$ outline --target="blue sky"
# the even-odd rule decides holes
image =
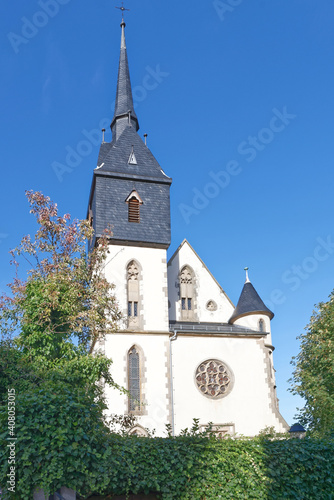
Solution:
[[[300,401],[288,392],[292,356],[298,353],[297,337],[308,323],[315,303],[326,300],[334,285],[334,230],[332,221],[333,187],[333,159],[334,75],[333,71],[334,5],[331,0],[247,0],[162,2],[128,0],[125,5],[132,11],[126,14],[126,34],[131,77],[141,134],[148,133],[148,145],[167,174],[172,177],[172,240],[169,256],[186,237],[235,304],[244,283],[244,267],[249,266],[251,281],[263,299],[276,313],[272,325],[276,373],[281,412],[290,425]],[[36,229],[24,195],[26,189],[40,190],[58,203],[61,212],[69,212],[77,218],[85,218],[92,173],[96,166],[100,128],[111,121],[115,94],[120,40],[120,14],[114,7],[121,4],[115,0],[29,0],[17,0],[3,5],[0,19],[2,76],[0,83],[2,102],[1,124],[2,180],[1,206],[3,215],[0,225],[1,289],[12,279],[13,271],[9,265],[8,250],[16,245],[22,236]],[[112,139],[107,125],[106,141]]]

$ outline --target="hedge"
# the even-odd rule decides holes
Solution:
[[[330,499],[334,499],[334,442],[330,440],[296,439],[271,440],[260,439],[220,440],[212,438],[194,437],[159,438],[123,437],[113,435],[106,440],[95,455],[94,468],[86,471],[88,477],[83,483],[82,478],[62,468],[56,482],[78,491],[78,498],[87,498],[92,494],[117,495],[147,493],[154,493],[163,500],[175,499],[179,500],[240,499]],[[21,483],[17,496],[13,495],[9,498],[32,499],[32,492],[25,489]],[[49,464],[45,461],[35,475],[35,486],[41,477],[46,475]],[[18,457],[18,474],[23,473],[24,464]],[[58,472],[54,470],[49,471],[53,474]]]
[[[21,393],[16,397],[15,444],[15,493],[9,493],[8,499],[32,500],[35,487],[51,493],[64,486],[77,491],[79,500],[95,495],[120,495],[146,493],[156,493],[161,500],[266,499],[334,500],[334,439],[269,439],[265,437],[250,439],[220,439],[187,434],[174,438],[123,436],[112,434],[101,417],[102,410],[94,403],[94,398],[78,392],[68,390],[57,393],[50,389]],[[10,458],[7,406],[0,406],[0,485],[6,490]]]
[[[334,442],[308,439],[288,439],[271,441],[266,439],[238,440],[228,439],[222,440],[199,437],[155,438],[143,438],[131,437],[111,440],[106,449],[104,468],[110,482],[104,493],[115,494],[157,492],[162,500],[176,499],[180,500],[239,499],[334,499]]]

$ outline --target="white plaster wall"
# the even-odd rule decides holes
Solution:
[[[183,266],[188,265],[192,268],[195,274],[195,311],[196,321],[207,322],[216,322],[227,323],[234,310],[233,306],[221,288],[214,279],[193,250],[186,240],[176,255],[170,261],[168,265],[168,290],[170,306],[169,313],[171,320],[181,321],[181,315],[179,295],[179,273]],[[218,306],[216,311],[212,312],[206,309],[206,305],[209,300],[214,300]]]
[[[139,286],[141,299],[140,304],[141,329],[148,331],[168,331],[169,327],[168,320],[167,275],[166,250],[160,249],[130,246],[110,245],[110,252],[107,258],[105,269],[105,275],[107,279],[115,284],[115,294],[118,300],[119,306],[124,318],[120,328],[127,328],[127,276],[126,269],[130,261],[134,259],[140,264],[141,269]]]
[[[277,431],[282,432],[283,428],[281,424],[270,407],[272,401],[270,397],[270,390],[267,380],[268,374],[264,351],[259,344],[259,340],[255,339],[200,337],[188,337],[180,335],[173,343],[173,369],[175,412],[175,427],[176,433],[187,427],[191,426],[192,418],[199,418],[202,425],[211,422],[215,424],[234,423],[236,434],[250,436],[254,435],[267,426],[274,426]],[[201,394],[196,386],[195,377],[195,372],[199,364],[208,359],[217,359],[227,364],[234,374],[234,386],[231,392],[224,398],[217,400],[212,400]]]
[[[269,333],[266,337],[265,342],[268,345],[272,345],[271,326],[271,322],[269,317],[265,315],[253,314],[252,315],[248,315],[241,318],[240,318],[234,322],[235,325],[240,326],[246,327],[257,331],[259,330],[259,320],[261,319],[264,321],[265,325],[265,332]]]
[[[262,339],[204,336],[186,336],[179,334],[177,340],[172,342],[175,428],[176,433],[192,425],[192,418],[200,418],[200,424],[206,424],[211,421],[215,424],[233,423],[237,434],[255,435],[266,426],[274,426],[277,431],[283,431],[282,422],[273,409],[274,373],[272,361],[268,364],[267,351]],[[167,278],[166,251],[156,249],[111,245],[105,269],[106,277],[116,285],[116,295],[125,318],[127,313],[126,267],[133,258],[138,262],[141,268],[140,288],[143,330],[152,333],[134,332],[121,332],[107,336],[105,343],[105,354],[113,360],[111,373],[116,383],[123,387],[128,388],[127,354],[132,345],[137,345],[143,354],[142,393],[145,402],[144,415],[138,417],[138,424],[155,430],[158,436],[165,436],[165,426],[171,419],[168,306],[166,294]],[[179,303],[177,283],[180,269],[188,263],[196,275],[197,295],[197,312],[199,321],[227,322],[233,312],[233,306],[190,246],[186,242],[171,262],[168,269],[170,310],[172,318],[181,319],[174,305]],[[214,401],[202,395],[197,388],[194,376],[199,363],[208,359],[218,359],[227,364],[234,373],[234,389],[224,398]],[[128,414],[128,397],[115,389],[105,388],[110,413]],[[266,329],[270,333],[270,322],[268,317],[263,315],[251,315],[236,321],[237,325],[250,327],[256,330],[260,317],[265,321]],[[213,313],[206,310],[207,300],[215,300],[219,309]],[[268,334],[265,344],[272,344]]]
[[[138,347],[144,359],[141,360],[143,371],[141,371],[142,389],[142,397],[145,403],[144,410],[145,415],[138,417],[139,424],[152,430],[155,429],[158,435],[162,436],[165,435],[165,426],[169,421],[169,406],[168,383],[169,359],[168,355],[169,347],[169,339],[168,335],[122,334],[120,333],[107,335],[105,352],[113,361],[111,369],[111,373],[115,382],[128,390],[127,354],[129,350],[134,344]],[[109,409],[109,413],[113,413],[121,415],[128,414],[128,397],[117,390],[106,387],[106,393]]]

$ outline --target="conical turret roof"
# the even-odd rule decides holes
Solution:
[[[266,306],[262,300],[252,284],[249,280],[247,274],[247,278],[238,301],[238,303],[228,323],[234,323],[238,319],[245,316],[255,314],[262,314],[267,315],[271,320],[274,316],[274,313]]]

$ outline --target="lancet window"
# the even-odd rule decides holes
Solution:
[[[180,275],[180,290],[181,312],[181,320],[193,320],[194,316],[194,278],[192,270],[188,265],[182,268]]]
[[[127,302],[128,324],[128,328],[134,328],[139,326],[139,276],[140,276],[138,264],[133,260],[128,264],[127,271],[127,296],[128,304]]]
[[[140,356],[138,348],[134,346],[128,351],[128,379],[129,401],[129,412],[136,412],[140,411],[141,407],[140,381]]]

